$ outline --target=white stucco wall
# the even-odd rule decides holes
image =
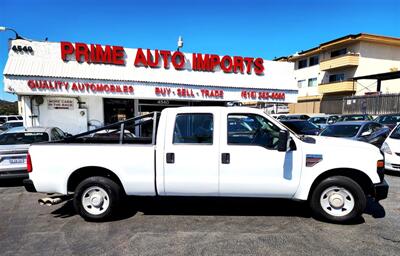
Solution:
[[[381,44],[366,42],[361,42],[359,65],[355,73],[355,76],[362,76],[389,72],[397,70],[400,70],[400,47],[396,46]],[[356,95],[362,95],[367,92],[376,91],[376,80],[359,80]],[[384,81],[383,80],[381,90],[384,93],[400,93],[400,79]]]

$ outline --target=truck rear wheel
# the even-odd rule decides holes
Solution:
[[[90,177],[82,181],[77,187],[74,194],[74,205],[75,209],[80,216],[87,220],[94,221],[98,221],[107,219],[111,217],[116,210],[118,205],[121,198],[121,189],[119,185],[110,179],[105,177],[96,176],[94,177]]]
[[[350,178],[343,176],[334,176],[326,179],[317,185],[312,193],[310,201],[310,207],[317,218],[322,218],[332,222],[347,222],[361,216],[366,206],[366,195],[360,185]]]

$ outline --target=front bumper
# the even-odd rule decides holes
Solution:
[[[24,179],[23,182],[24,188],[25,186],[26,191],[31,192],[37,192],[37,191],[34,185],[32,180],[28,179]]]
[[[378,200],[386,199],[388,195],[389,186],[387,182],[384,179],[382,182],[377,184],[373,184],[374,194],[374,196],[375,200],[380,201]]]

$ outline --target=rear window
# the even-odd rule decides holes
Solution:
[[[330,125],[332,126],[328,126],[325,130],[322,131],[320,135],[322,136],[339,137],[354,137],[358,132],[361,126],[362,125]]]
[[[37,142],[41,142],[48,141],[49,137],[47,133],[33,132],[28,132],[24,133],[11,133],[1,134],[0,137],[0,145],[5,145],[24,144],[31,144]]]
[[[174,130],[173,143],[176,144],[186,143],[193,144],[213,144],[213,115],[211,114],[195,113],[197,114],[177,114],[176,118]]]
[[[312,117],[314,118],[310,118],[309,121],[313,123],[320,124],[325,124],[327,122],[327,118],[325,117]]]
[[[283,124],[284,124],[288,127],[294,131],[301,131],[312,130],[319,129],[318,126],[317,126],[311,122],[303,121],[305,122],[283,122]]]

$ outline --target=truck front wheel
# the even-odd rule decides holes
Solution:
[[[90,177],[82,181],[77,187],[74,194],[74,205],[75,209],[80,216],[87,220],[94,221],[104,220],[111,217],[114,212],[115,212],[121,197],[121,190],[120,186],[110,179],[105,177],[96,176],[94,177]]]
[[[333,176],[324,180],[317,185],[312,193],[310,201],[310,206],[314,214],[318,218],[322,218],[332,222],[346,222],[361,216],[366,206],[366,195],[360,185],[350,178],[343,176]]]

